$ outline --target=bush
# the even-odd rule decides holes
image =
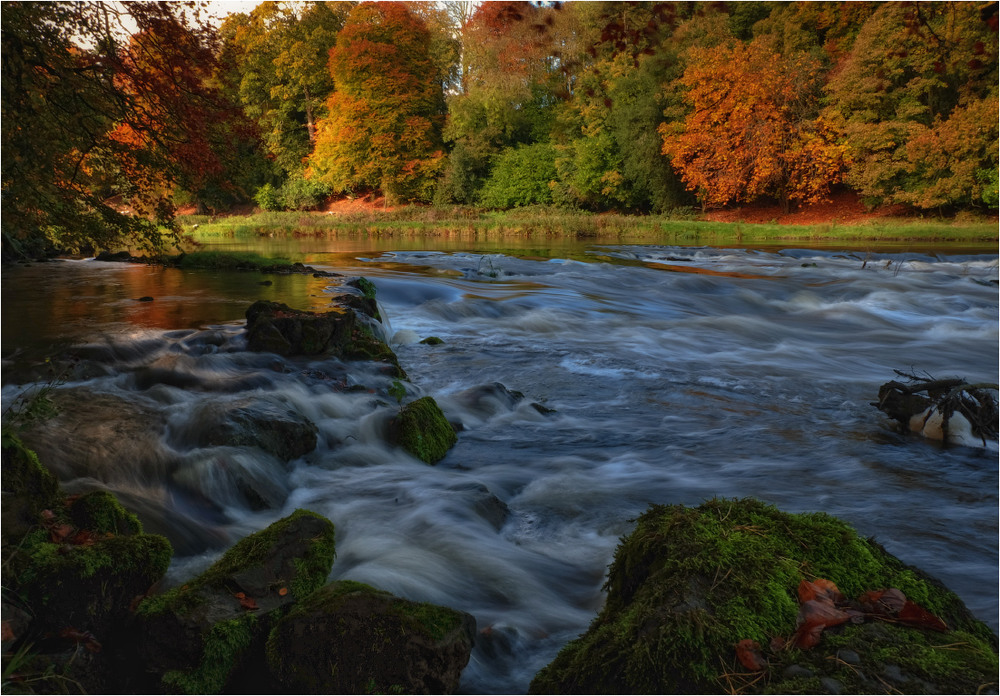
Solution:
[[[283,210],[306,210],[318,207],[331,194],[331,189],[325,184],[316,180],[306,178],[300,174],[293,174],[281,187],[277,192],[277,198]]]
[[[507,149],[500,154],[487,181],[480,194],[482,205],[493,208],[507,208],[525,206],[535,204],[549,204],[553,203],[552,186],[557,179],[554,147],[547,143],[537,144]]]
[[[254,200],[261,209],[268,211],[277,211],[283,209],[279,200],[278,193],[270,183],[266,183],[258,189],[254,196]]]

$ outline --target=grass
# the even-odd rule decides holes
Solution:
[[[339,238],[344,236],[418,238],[459,238],[474,241],[502,238],[593,238],[603,241],[662,243],[684,245],[729,245],[779,243],[802,243],[817,245],[833,242],[854,244],[881,243],[955,243],[989,245],[997,242],[997,225],[995,219],[939,221],[925,219],[881,218],[857,224],[841,224],[835,221],[812,225],[792,225],[706,222],[693,219],[694,214],[687,210],[671,215],[645,215],[597,214],[555,207],[535,206],[504,211],[491,211],[459,206],[405,206],[392,209],[366,211],[335,215],[295,212],[272,212],[241,216],[210,218],[203,216],[180,217],[179,221],[191,239],[248,238],[283,235]]]

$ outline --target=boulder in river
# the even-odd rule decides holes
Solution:
[[[447,420],[439,407],[432,397],[426,396],[407,404],[401,408],[399,413],[390,423],[390,441],[428,464],[433,464],[444,457],[457,440],[454,428]]]
[[[367,360],[386,363],[392,367],[391,373],[399,377],[405,376],[396,356],[386,343],[377,337],[372,327],[377,310],[373,299],[355,295],[343,295],[338,300],[340,307],[328,312],[312,312],[293,309],[281,302],[257,301],[246,311],[248,348],[253,351],[274,353],[284,356],[314,356],[329,355],[347,360]]]
[[[299,603],[275,626],[267,641],[267,658],[270,669],[285,693],[325,694],[334,693],[394,693],[427,694],[452,693],[457,690],[461,672],[469,660],[476,630],[475,619],[469,614],[433,604],[412,602],[354,581],[332,582]]]
[[[317,444],[317,427],[307,418],[290,406],[276,399],[266,398],[244,398],[229,402],[206,402],[195,408],[187,423],[178,427],[175,437],[180,442],[189,443],[199,447],[223,446],[242,447],[256,447],[286,462],[296,459],[314,450]]]
[[[636,530],[622,539],[608,573],[606,603],[585,634],[570,642],[531,682],[530,693],[883,693],[889,685],[902,693],[972,693],[997,685],[997,638],[987,626],[974,618],[958,597],[921,571],[904,564],[873,541],[859,537],[847,524],[825,514],[787,514],[757,500],[712,500],[697,507],[654,505],[637,520]],[[802,588],[819,587],[820,593],[807,600]]]

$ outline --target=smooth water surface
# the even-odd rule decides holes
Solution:
[[[300,308],[321,309],[337,290],[331,278],[188,271],[80,261],[12,269],[3,274],[4,407],[20,392],[18,359],[51,356],[59,345],[83,344],[103,365],[61,386],[124,398],[158,424],[127,457],[83,426],[64,454],[95,463],[59,469],[69,489],[108,487],[122,495],[186,554],[174,562],[174,580],[211,563],[224,545],[302,506],[324,514],[337,525],[338,555],[331,577],[364,581],[411,599],[451,605],[475,615],[481,635],[461,687],[467,693],[519,693],[567,641],[584,631],[602,602],[601,585],[617,541],[651,502],[696,504],[712,496],[761,498],[789,511],[824,511],[842,518],[904,560],[942,579],[981,618],[997,629],[997,451],[939,445],[897,432],[870,403],[895,370],[997,382],[997,257],[790,250],[778,251],[578,244],[555,252],[486,253],[482,250],[311,249],[296,261],[373,280],[400,361],[410,376],[409,398],[429,393],[462,429],[456,447],[433,468],[383,444],[385,422],[398,408],[387,392],[391,379],[365,366],[254,355],[243,351],[241,314],[256,298],[275,299]],[[201,444],[196,413],[247,398],[286,405],[318,424],[321,445],[286,467],[264,453]],[[272,509],[250,504],[240,492],[248,479],[267,493]],[[445,340],[439,347],[416,342],[429,335]]]

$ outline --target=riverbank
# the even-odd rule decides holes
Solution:
[[[727,246],[758,245],[848,246],[852,248],[909,245],[948,244],[985,249],[995,248],[998,238],[996,217],[963,215],[952,219],[914,217],[897,208],[868,210],[854,197],[839,197],[830,202],[786,213],[773,206],[757,205],[699,214],[689,210],[669,215],[629,215],[613,213],[598,214],[562,208],[537,206],[497,211],[458,206],[383,206],[376,202],[343,201],[316,212],[262,212],[242,211],[238,214],[209,216],[181,215],[178,220],[189,239],[196,242],[218,238],[286,235],[328,237],[367,235],[382,238],[466,238],[477,241],[507,237],[546,239],[551,237],[592,238],[627,243]]]

